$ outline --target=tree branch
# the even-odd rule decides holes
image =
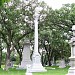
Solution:
[[[18,38],[18,42],[19,41],[27,35],[34,31],[35,30],[30,30],[32,31],[29,31],[24,34],[20,37]]]

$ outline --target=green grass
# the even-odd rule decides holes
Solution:
[[[70,67],[68,67],[61,69],[57,67],[46,67],[47,71],[48,72],[45,72],[33,73],[33,75],[66,75],[68,71],[68,68]],[[17,70],[14,68],[10,69],[8,71],[4,71],[3,69],[0,69],[0,75],[25,75],[25,72],[27,71],[23,70]],[[51,69],[51,68],[55,68],[56,69]]]
[[[66,75],[68,72],[68,68],[70,67],[62,68],[63,69],[56,67],[46,67],[47,71],[48,72],[45,72],[41,73],[43,72],[39,73],[34,73],[34,75]],[[51,68],[55,68],[56,69],[51,69]]]
[[[0,69],[0,75],[25,75],[25,70],[22,70],[10,69],[7,71]]]

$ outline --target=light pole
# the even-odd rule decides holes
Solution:
[[[66,75],[75,75],[75,25],[72,26],[73,35],[70,41],[71,51],[71,57],[70,58],[71,66],[68,71],[68,74]]]
[[[42,72],[46,71],[44,67],[42,66],[41,61],[41,57],[38,51],[38,24],[39,14],[40,8],[38,7],[35,8],[34,21],[35,30],[34,35],[35,33],[34,39],[35,37],[34,42],[34,51],[32,57],[32,63],[31,67],[30,72]]]

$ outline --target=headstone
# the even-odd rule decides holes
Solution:
[[[11,67],[14,67],[14,61],[11,61]]]
[[[54,57],[53,58],[51,62],[51,66],[55,66]]]
[[[59,63],[59,68],[65,68],[66,67],[65,64],[65,60],[63,59],[61,59]]]
[[[28,42],[26,42],[24,46],[23,52],[23,56],[21,64],[19,67],[23,69],[26,69],[26,65],[31,64],[30,53],[30,43]]]

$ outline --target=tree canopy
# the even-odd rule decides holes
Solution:
[[[3,3],[10,1],[11,0],[0,0],[0,6],[4,4]]]

